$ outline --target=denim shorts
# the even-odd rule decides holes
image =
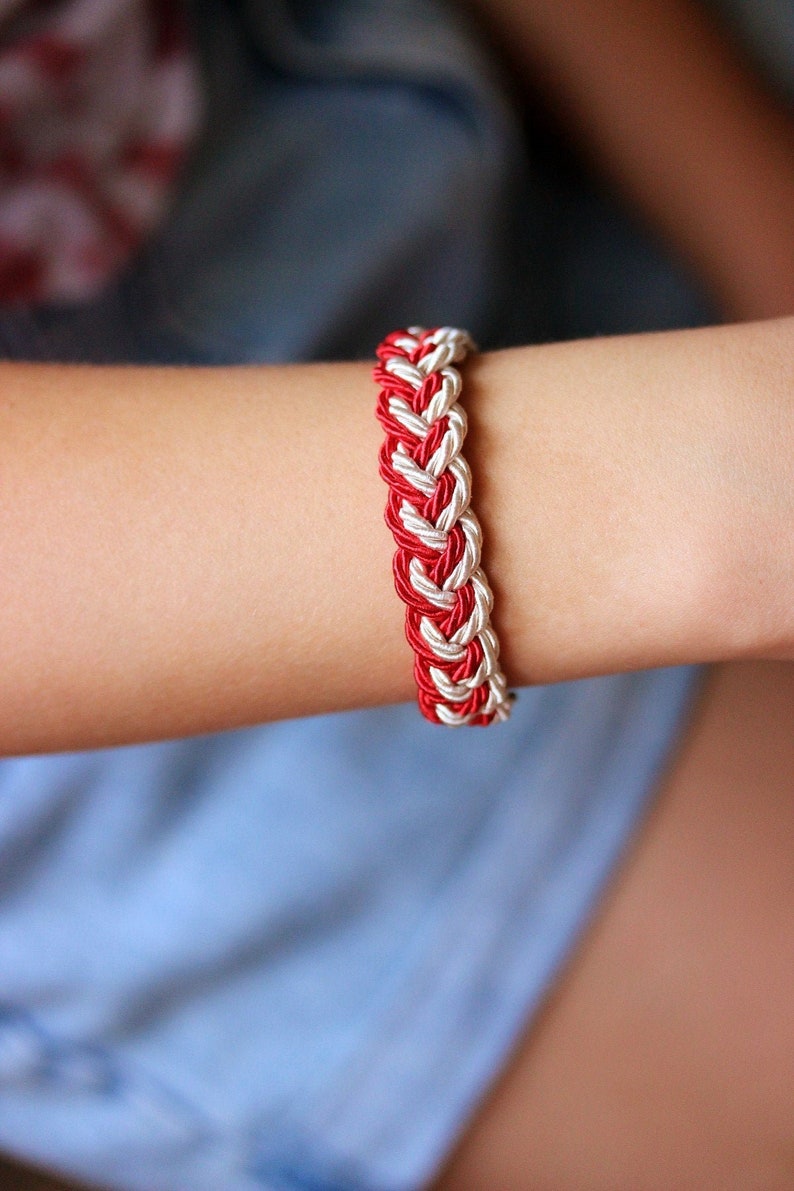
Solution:
[[[509,724],[451,734],[423,722],[412,705],[314,718],[182,741],[0,762],[0,1147],[17,1156],[98,1185],[140,1191],[415,1191],[431,1178],[499,1072],[589,919],[610,874],[651,801],[700,685],[701,669],[682,666],[522,690]],[[387,330],[404,323],[460,323],[486,345],[586,329],[625,330],[642,308],[648,326],[692,321],[697,304],[686,284],[627,223],[591,194],[570,205],[561,251],[580,261],[579,241],[635,288],[583,299],[568,270],[548,281],[548,197],[555,182],[528,153],[519,121],[469,29],[437,0],[358,0],[234,5],[210,0],[192,6],[209,95],[204,131],[165,227],[125,276],[91,306],[0,314],[0,345],[7,358],[212,364],[364,356]]]

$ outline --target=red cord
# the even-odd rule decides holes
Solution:
[[[486,725],[508,717],[512,698],[497,663],[498,644],[489,619],[492,596],[479,562],[480,527],[469,507],[471,476],[459,449],[465,432],[465,414],[457,402],[461,379],[452,364],[464,357],[471,344],[466,333],[450,328],[392,332],[378,347],[374,378],[380,389],[376,414],[386,434],[380,453],[380,473],[390,489],[384,517],[398,544],[393,563],[396,590],[406,605],[406,636],[414,651],[419,706],[426,717],[434,723]]]

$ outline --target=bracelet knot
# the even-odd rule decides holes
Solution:
[[[448,327],[431,329],[413,328],[393,332],[380,344],[373,376],[380,389],[376,414],[386,434],[379,456],[380,474],[390,488],[385,517],[398,545],[393,564],[396,590],[406,605],[406,636],[415,653],[415,671],[420,709],[429,720],[451,726],[488,724],[508,717],[513,697],[498,663],[499,645],[489,620],[494,598],[480,563],[482,540],[480,524],[470,507],[472,477],[461,451],[467,428],[466,413],[460,404],[461,378],[456,366],[475,347],[465,331]]]

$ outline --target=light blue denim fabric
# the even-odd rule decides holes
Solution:
[[[492,1082],[588,919],[605,881],[652,796],[700,682],[697,668],[674,668],[525,690],[508,725],[450,734],[425,724],[412,706],[284,723],[188,741],[0,763],[0,1147],[69,1175],[130,1191],[413,1191],[430,1177]],[[428,0],[231,5],[219,1],[194,5],[210,94],[206,131],[167,227],[126,278],[90,308],[0,315],[0,343],[6,356],[47,359],[225,362],[361,355],[401,322],[460,322],[485,343],[571,327],[578,316],[631,321],[640,305],[650,326],[692,318],[687,285],[606,208],[573,225],[617,271],[634,269],[642,292],[621,307],[621,287],[579,316],[565,299],[541,303],[548,181],[523,165],[517,123],[468,34],[446,9]]]

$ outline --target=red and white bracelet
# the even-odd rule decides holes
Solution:
[[[374,378],[380,389],[376,414],[386,434],[380,454],[380,474],[390,488],[385,517],[398,545],[393,564],[396,590],[406,605],[406,636],[414,651],[419,708],[430,721],[451,726],[484,725],[508,718],[513,698],[498,663],[499,645],[489,619],[494,598],[480,563],[482,530],[471,508],[471,473],[461,451],[468,424],[459,400],[461,377],[455,366],[474,347],[466,331],[447,327],[425,330],[417,327],[393,332],[378,346]]]

